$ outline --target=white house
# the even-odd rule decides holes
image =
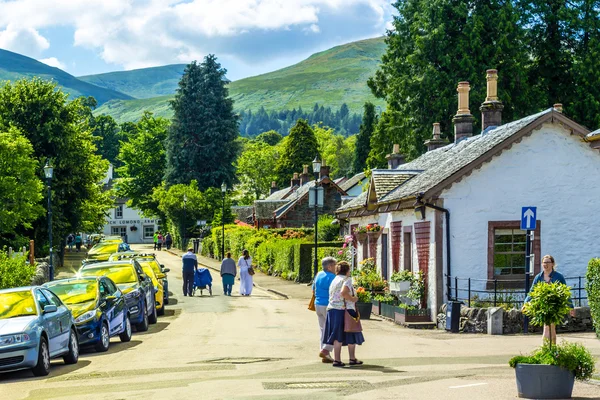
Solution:
[[[370,223],[378,223],[383,229],[376,243],[358,245],[358,259],[374,256],[383,276],[388,278],[393,271],[404,269],[423,272],[426,279],[427,306],[436,312],[442,303],[455,295],[455,278],[461,279],[459,298],[466,298],[466,279],[471,278],[471,290],[490,289],[493,285],[524,290],[525,264],[525,231],[520,230],[521,207],[537,206],[537,227],[533,244],[534,273],[539,272],[541,257],[548,253],[555,257],[558,269],[566,277],[577,277],[585,275],[587,263],[591,258],[600,256],[600,237],[597,233],[600,217],[595,207],[600,194],[600,137],[563,115],[561,105],[501,126],[502,104],[496,96],[497,75],[495,70],[488,70],[488,96],[482,106],[482,135],[472,136],[473,119],[468,106],[469,83],[459,83],[459,110],[454,119],[455,142],[444,146],[439,136],[439,125],[434,127],[433,139],[427,142],[429,151],[411,162],[403,164],[400,154],[388,155],[391,170],[373,170],[368,190],[337,210],[338,219],[343,220],[348,231]],[[577,278],[566,282],[575,288],[579,283]]]

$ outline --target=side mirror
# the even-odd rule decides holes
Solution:
[[[165,265],[164,264],[160,264],[161,269],[165,270],[163,269],[165,269]]]
[[[145,273],[141,273],[143,274],[140,274],[140,277],[142,281],[146,281],[148,278],[148,277]]]
[[[163,273],[158,273],[157,275],[157,279],[163,279],[167,276]]]
[[[163,268],[162,272],[165,274],[169,272],[170,272],[170,268]]]
[[[57,312],[57,306],[53,305],[46,305],[43,310],[44,315],[45,314]]]
[[[106,296],[105,299],[107,302],[113,302],[117,299],[116,296],[110,295],[108,296]]]

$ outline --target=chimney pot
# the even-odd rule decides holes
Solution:
[[[386,155],[386,158],[388,162],[388,169],[396,169],[397,167],[405,162],[404,156],[400,153],[400,149],[399,144],[393,144],[393,149],[391,154]]]
[[[441,138],[441,132],[440,123],[434,123],[433,128],[432,139],[429,139],[424,142],[424,145],[427,146],[427,151],[435,150],[435,149],[446,146],[449,142],[446,140]]]
[[[270,194],[272,194],[277,191],[278,191],[278,187],[277,186],[276,181],[272,181],[270,190]]]
[[[456,115],[470,115],[469,102],[469,96],[470,86],[469,82],[465,81],[460,81],[457,88],[458,96],[458,110]]]
[[[400,149],[399,144],[395,144],[394,143],[393,148],[392,154],[398,154],[400,153]]]
[[[555,103],[553,107],[554,111],[559,112],[557,113],[562,113],[563,111],[563,107],[562,103]]]
[[[463,81],[458,84],[457,90],[458,94],[458,109],[457,114],[453,117],[455,139],[455,143],[457,143],[464,139],[472,136],[473,132],[473,125],[474,117],[471,115],[469,107],[469,95],[470,87],[469,82]]]
[[[496,69],[490,69],[486,71],[487,79],[487,93],[486,102],[494,101],[498,101],[497,88],[497,83],[498,77]]]
[[[483,132],[490,127],[496,127],[502,125],[502,111],[504,107],[501,101],[499,101],[497,94],[497,78],[498,80],[497,70],[491,69],[486,71],[487,83],[487,95],[485,100],[480,107],[480,110],[482,114],[482,132]]]
[[[441,135],[441,132],[440,123],[435,122],[437,123],[433,123],[433,132],[432,136],[434,140],[439,140]]]
[[[300,177],[300,186],[301,186],[309,182],[310,180],[310,176],[308,170],[308,165],[303,165],[303,171]]]
[[[290,184],[292,188],[295,186],[300,186],[300,182],[299,175],[298,173],[293,173],[293,176],[291,180]]]

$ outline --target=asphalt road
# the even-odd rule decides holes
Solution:
[[[339,369],[321,363],[318,357],[318,327],[315,314],[307,310],[305,299],[285,299],[265,290],[255,289],[251,297],[237,296],[237,281],[232,298],[223,296],[218,274],[213,271],[213,296],[183,297],[181,293],[180,259],[163,251],[158,256],[162,263],[171,268],[169,278],[172,300],[164,316],[145,333],[135,333],[131,343],[121,343],[115,338],[108,353],[83,352],[77,365],[65,366],[61,360],[54,361],[50,375],[45,378],[33,378],[29,370],[0,374],[0,399],[238,399],[331,399],[343,397],[362,399],[516,399],[514,372],[506,363],[512,355],[529,352],[540,343],[540,336],[453,335],[440,331],[421,331],[406,329],[380,319],[364,321],[366,343],[358,349],[357,356],[365,362],[364,366]],[[600,385],[576,382],[574,394],[577,398],[600,399]],[[600,356],[600,342],[591,334],[571,334],[568,339],[586,344],[596,356]]]

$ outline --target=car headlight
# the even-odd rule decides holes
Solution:
[[[88,311],[82,314],[75,319],[75,323],[81,323],[86,322],[94,318],[96,314],[96,310],[91,310],[93,311]]]
[[[139,290],[135,289],[137,290],[132,290],[132,291],[124,295],[126,299],[136,298],[140,296],[140,294]]]
[[[7,346],[26,342],[30,340],[30,336],[29,335],[25,333],[20,333],[22,334],[18,334],[10,335],[0,336],[0,346]]]

